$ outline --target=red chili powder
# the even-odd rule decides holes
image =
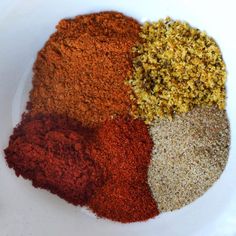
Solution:
[[[19,126],[14,129],[14,133],[10,138],[9,146],[5,150],[6,160],[10,168],[14,168],[16,175],[20,175],[27,179],[32,180],[33,186],[46,189],[71,203],[75,205],[82,205],[86,204],[88,200],[97,188],[103,184],[103,172],[98,163],[91,159],[86,151],[85,144],[88,143],[88,139],[93,139],[91,130],[84,128],[76,121],[61,116],[51,115],[37,115],[33,117],[26,115],[23,119]]]
[[[88,203],[89,207],[100,217],[105,217],[115,221],[117,221],[125,223],[146,220],[155,216],[159,213],[155,202],[151,194],[147,181],[147,172],[153,145],[146,126],[143,121],[119,118],[118,120],[108,121],[98,130],[96,141],[90,147],[90,156],[106,168],[107,181],[91,198]]]

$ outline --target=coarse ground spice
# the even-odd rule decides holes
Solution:
[[[149,135],[148,130],[143,121],[119,118],[112,121],[107,121],[98,131],[97,136],[97,141],[92,144],[90,148],[90,156],[102,166],[106,169],[107,182],[96,193],[89,201],[88,206],[100,217],[105,217],[112,220],[126,223],[138,221],[143,221],[153,217],[158,214],[157,206],[151,194],[147,181],[147,173],[150,160],[153,143]]]
[[[187,113],[180,115],[176,115],[172,122],[165,119],[153,122],[150,128],[150,132],[154,141],[154,148],[152,154],[152,158],[148,173],[148,181],[154,197],[157,201],[158,207],[161,212],[170,211],[183,207],[199,197],[218,179],[225,167],[228,158],[230,137],[229,127],[226,112],[216,107],[206,108],[202,108],[198,107]]]
[[[49,39],[43,49],[39,52],[34,67],[33,88],[30,94],[30,101],[28,105],[30,112],[34,114],[39,112],[48,113],[66,114],[70,117],[78,120],[84,125],[92,127],[97,126],[105,120],[113,118],[119,115],[125,115],[129,114],[132,104],[130,97],[131,88],[123,82],[132,71],[132,56],[131,49],[139,39],[140,26],[137,21],[120,13],[114,12],[102,12],[100,13],[78,16],[73,19],[69,19],[61,20],[57,26],[57,30]]]
[[[187,23],[166,18],[166,19],[151,23],[145,23],[140,34],[142,42],[133,48],[136,54],[133,62],[134,70],[133,74],[129,81],[133,89],[134,93],[133,100],[137,101],[138,107],[133,113],[135,117],[142,117],[148,124],[156,117],[172,117],[175,113],[181,113],[189,111],[196,105],[205,106],[218,105],[222,110],[225,106],[225,92],[226,70],[224,62],[219,48],[214,39],[197,29],[192,27]]]
[[[9,145],[5,150],[6,160],[10,168],[14,169],[17,176],[21,176],[32,181],[33,186],[46,189],[75,205],[85,205],[92,195],[104,182],[103,170],[98,163],[91,159],[86,151],[86,143],[93,138],[90,130],[83,127],[73,120],[61,116],[49,115],[48,116],[38,114],[35,116],[25,115],[22,121],[14,130],[13,134],[10,138]]]

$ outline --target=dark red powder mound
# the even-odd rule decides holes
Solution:
[[[90,146],[90,156],[106,168],[107,181],[102,188],[97,191],[88,202],[89,207],[99,216],[108,218],[115,221],[119,221],[125,223],[146,220],[155,216],[159,213],[155,202],[151,195],[149,187],[147,183],[147,172],[153,145],[146,126],[143,122],[144,121],[124,119],[121,118],[113,121],[108,121],[98,130],[95,142]]]
[[[77,121],[57,115],[39,115],[33,116],[25,115],[19,126],[14,129],[14,133],[10,138],[9,146],[5,151],[7,162],[10,168],[14,168],[16,175],[32,180],[34,186],[46,189],[75,205],[83,205],[87,204],[98,216],[125,223],[146,220],[155,216],[159,213],[155,202],[151,195],[149,187],[147,183],[147,172],[153,145],[146,126],[143,121],[121,118],[111,121],[105,122],[100,128],[94,129],[90,129],[83,127]]]
[[[14,134],[10,137],[9,146],[5,150],[6,160],[10,168],[14,168],[16,175],[20,175],[27,179],[31,179],[34,186],[46,189],[75,205],[85,205],[89,199],[97,188],[101,187],[104,181],[103,176],[103,171],[99,164],[90,158],[87,152],[85,146],[93,137],[91,130],[83,127],[75,121],[61,116],[51,115],[37,115],[33,117],[29,115],[25,115],[19,126],[14,129]]]

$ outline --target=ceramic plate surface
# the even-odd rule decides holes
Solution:
[[[155,0],[65,0],[0,0],[0,7],[0,236],[111,236],[227,236],[236,236],[236,101],[236,34],[235,26],[236,18],[234,1],[180,0],[171,0],[167,1]],[[32,72],[32,66],[38,52],[43,46],[48,37],[55,31],[55,26],[60,19],[71,17],[81,14],[95,12],[103,10],[116,10],[133,17],[142,22],[148,20],[156,20],[169,16],[175,19],[185,20],[195,27],[204,30],[216,40],[222,50],[223,56],[227,66],[228,75],[227,88],[227,110],[231,126],[231,147],[229,160],[226,168],[220,179],[200,198],[191,204],[179,210],[161,215],[144,223],[122,224],[92,217],[79,207],[73,206],[44,190],[32,188],[31,182],[16,177],[13,171],[7,167],[4,159],[3,150],[7,145],[9,136],[14,126],[19,122],[21,114],[24,110],[31,84]]]

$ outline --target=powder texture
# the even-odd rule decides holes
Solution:
[[[148,123],[157,117],[171,117],[176,113],[183,113],[189,111],[196,105],[205,106],[217,105],[222,110],[225,106],[225,92],[226,70],[220,49],[213,38],[209,37],[206,33],[192,27],[187,23],[166,18],[166,19],[151,23],[145,23],[140,34],[142,43],[133,48],[137,56],[133,59],[134,71],[132,76],[129,81],[133,89],[134,93],[133,100],[137,101],[138,107],[133,113],[137,117],[142,117]]]
[[[150,162],[151,154],[153,143],[151,139],[146,126],[142,120],[133,120],[120,118],[112,121],[107,121],[98,131],[97,136],[97,141],[91,145],[91,151],[90,155],[102,166],[106,169],[107,182],[96,193],[90,200],[88,205],[98,216],[125,223],[139,221],[143,221],[153,217],[158,214],[157,206],[151,194],[147,181],[147,173]]]
[[[171,122],[165,119],[153,122],[150,128],[150,132],[154,141],[154,148],[152,154],[152,158],[148,173],[148,181],[154,197],[157,201],[158,207],[162,212],[175,210],[184,206],[190,203],[199,197],[218,179],[225,167],[228,158],[230,134],[226,112],[215,107],[209,108],[194,108],[191,112],[180,115],[176,115],[174,120]]]
[[[88,200],[97,188],[99,188],[104,183],[103,171],[99,164],[90,158],[86,150],[85,144],[93,138],[89,129],[84,128],[76,121],[59,116],[51,115],[42,115],[38,114],[33,117],[29,115],[24,116],[23,120],[14,130],[13,134],[10,138],[9,147],[5,150],[6,160],[10,168],[14,169],[17,176],[21,175],[23,177],[31,180],[34,186],[46,189],[71,203],[75,205],[82,205],[86,204]]]
[[[103,12],[100,13],[78,16],[72,19],[61,20],[57,26],[57,30],[49,39],[43,49],[39,52],[34,67],[33,88],[30,94],[30,102],[27,108],[34,114],[38,112],[64,114],[76,119],[87,126],[93,127],[98,125],[107,119],[111,119],[119,115],[125,115],[129,114],[132,104],[130,97],[131,88],[123,82],[132,70],[132,56],[131,49],[138,40],[138,34],[140,30],[140,25],[133,19],[122,14],[114,12]]]

